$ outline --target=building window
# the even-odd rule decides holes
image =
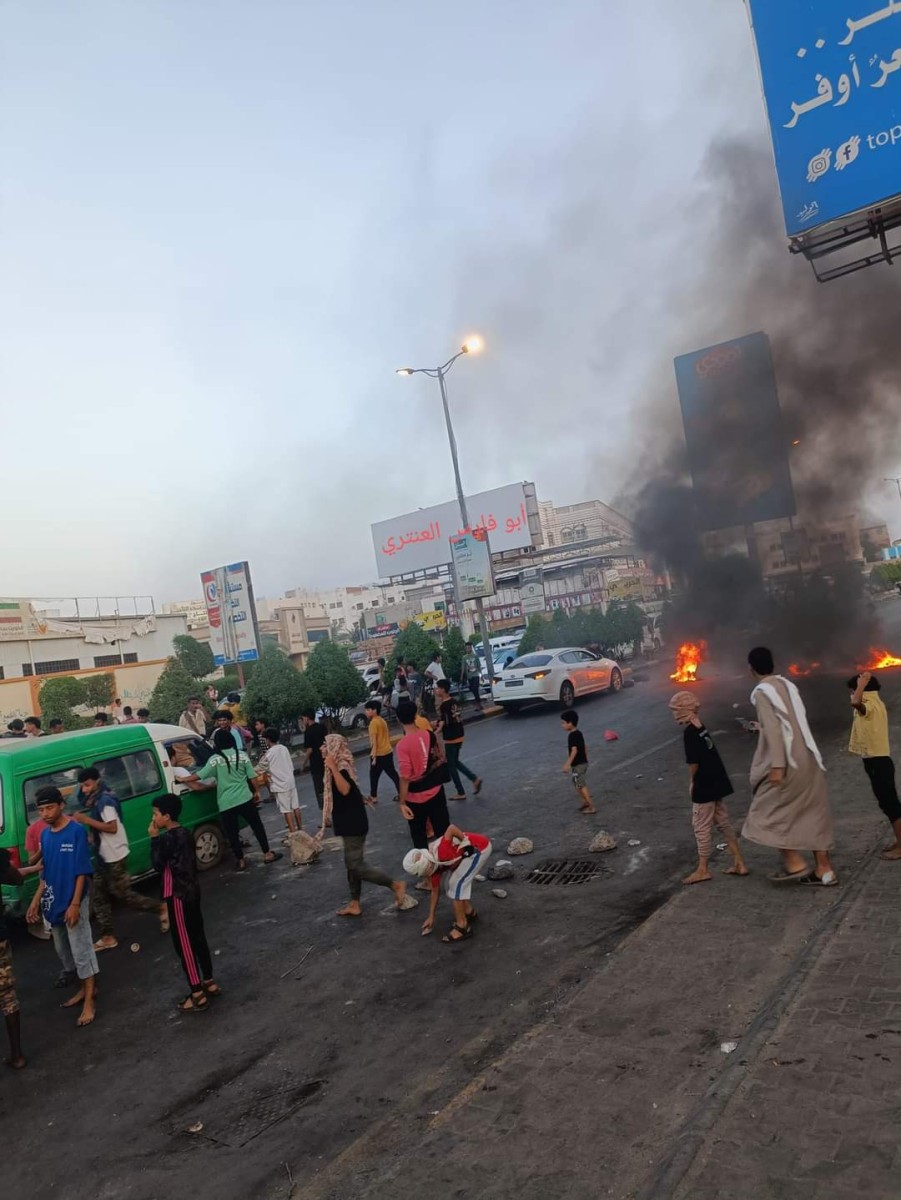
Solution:
[[[78,658],[65,660],[54,660],[34,663],[34,670],[30,663],[23,664],[23,676],[56,674],[80,670],[80,662]]]
[[[122,661],[120,654],[108,655],[95,656],[93,661],[95,668],[101,668],[112,667],[121,665]]]
[[[123,659],[125,664],[133,664],[138,662],[138,654],[135,652],[132,652],[124,654]]]

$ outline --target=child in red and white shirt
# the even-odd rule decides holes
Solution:
[[[443,835],[430,843],[428,849],[413,849],[404,858],[404,869],[412,874],[431,880],[430,913],[422,927],[422,935],[426,936],[432,931],[440,895],[441,875],[447,875],[446,892],[452,903],[454,912],[454,926],[442,939],[443,943],[454,944],[465,940],[472,935],[471,923],[478,915],[471,902],[472,882],[489,858],[492,850],[490,839],[481,834],[463,831],[451,824]]]

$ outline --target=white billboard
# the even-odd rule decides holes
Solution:
[[[454,500],[372,525],[372,536],[379,576],[383,578],[441,567],[451,562],[450,537],[464,535],[472,530],[462,528],[458,502]],[[471,528],[486,528],[493,553],[529,547],[534,542],[530,530],[526,502],[526,484],[516,483],[469,497],[466,501]]]
[[[456,599],[459,604],[494,595],[495,585],[488,536],[483,528],[477,528],[471,532],[451,537],[450,542]]]
[[[534,613],[544,613],[546,608],[546,600],[544,588],[542,567],[523,570],[521,578],[520,589],[521,613],[528,615]]]
[[[210,628],[210,642],[215,664],[219,666],[259,659],[259,634],[248,562],[241,562],[201,573],[201,579]]]

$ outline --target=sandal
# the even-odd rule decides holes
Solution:
[[[202,1012],[208,1010],[211,1005],[205,994],[201,993],[191,993],[177,1004],[178,1011],[182,1013],[193,1013]]]
[[[805,884],[818,886],[829,887],[838,886],[839,881],[834,871],[827,871],[822,877],[817,876],[815,872],[811,872],[807,877],[800,881]]]
[[[472,930],[469,925],[462,927],[455,923],[451,930],[442,938],[442,942],[446,944],[456,944],[468,939],[472,936]],[[454,936],[455,933],[460,936]]]
[[[810,868],[806,867],[798,871],[789,873],[778,873],[769,877],[769,881],[774,884],[779,885],[794,883],[806,882],[813,872]]]
[[[480,914],[473,908],[466,914],[468,923],[478,920]]]
[[[473,787],[473,794],[477,796],[480,794],[483,784],[481,777],[475,780]]]
[[[264,865],[270,865],[275,862],[281,859],[284,855],[280,852],[271,852],[272,857],[266,858],[264,856]]]
[[[219,985],[214,982],[203,983],[203,989],[207,996],[213,998],[217,998],[223,995],[223,990]]]

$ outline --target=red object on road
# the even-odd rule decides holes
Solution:
[[[604,734],[604,739],[609,742],[611,742],[619,740],[618,734],[611,730],[606,730]]]

